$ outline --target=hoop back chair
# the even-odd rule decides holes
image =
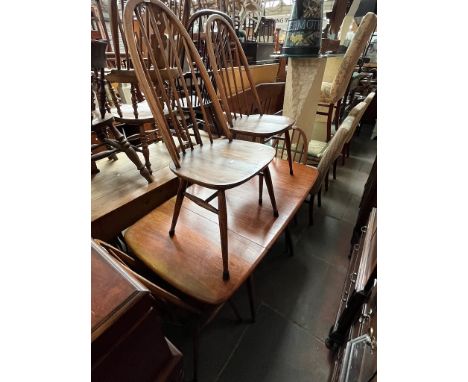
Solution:
[[[209,17],[206,23],[207,46],[210,68],[213,72],[218,92],[225,110],[229,125],[234,134],[250,137],[261,141],[284,134],[286,148],[290,154],[291,146],[289,132],[295,121],[288,117],[280,115],[264,115],[263,107],[244,52],[238,37],[231,23],[217,13]],[[293,174],[291,155],[288,155],[290,174]],[[246,97],[249,91],[251,95]]]
[[[228,259],[227,214],[225,190],[238,186],[260,173],[265,176],[274,214],[278,215],[270,173],[268,166],[275,154],[275,149],[257,143],[233,140],[216,93],[212,85],[207,71],[187,31],[171,10],[159,0],[130,0],[127,4],[124,15],[124,29],[135,71],[172,160],[170,168],[180,180],[169,236],[174,236],[179,213],[185,196],[198,205],[218,215],[220,234],[224,281],[229,279]],[[215,122],[226,138],[213,140],[209,128],[207,132],[209,143],[204,144],[200,135],[200,128],[207,119],[208,111],[202,101],[200,80],[206,89],[209,96]],[[203,199],[185,191],[189,184],[195,184],[215,191],[209,198]],[[191,101],[196,96],[203,120],[198,119]],[[193,78],[194,94],[186,86],[187,73]],[[166,79],[163,78],[157,58],[167,71]],[[141,34],[142,38],[137,40],[135,36],[135,28],[146,33]],[[218,208],[213,207],[210,203],[216,197],[218,202]],[[163,45],[163,36],[167,37],[167,44]],[[185,104],[181,101],[182,97],[186,100]]]
[[[355,67],[369,40],[377,25],[377,16],[373,13],[369,12],[363,18],[350,45],[346,51],[342,62],[332,82],[323,82],[321,86],[321,93],[319,103],[319,107],[323,108],[327,108],[327,111],[318,111],[317,114],[327,116],[326,137],[327,143],[332,137],[331,131],[332,119],[334,119],[336,129],[340,122],[340,114],[341,104]]]

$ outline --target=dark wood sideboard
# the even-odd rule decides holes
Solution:
[[[345,282],[335,323],[330,330],[326,343],[334,352],[334,366],[330,381],[335,382],[366,382],[376,380],[377,360],[377,211],[374,207],[370,214],[368,224],[363,227],[359,243],[354,246],[351,258],[347,277]]]
[[[120,382],[129,381],[182,381],[183,377],[182,360],[182,355],[163,335],[158,315],[154,307],[154,301],[149,291],[124,271],[125,270],[103,249],[91,241],[92,291],[91,311],[92,363],[92,381],[96,382],[105,381]]]

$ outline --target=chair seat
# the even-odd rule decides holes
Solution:
[[[115,120],[119,122],[131,124],[135,124],[150,123],[154,122],[153,115],[148,104],[146,100],[137,104],[138,118],[135,118],[133,107],[131,104],[124,104],[120,105],[120,109],[122,113],[122,117],[119,116],[118,112],[116,107],[111,108],[111,112],[113,115]]]
[[[265,115],[254,114],[256,115],[244,116],[241,118],[233,119],[233,124],[232,131],[249,135],[268,137],[273,135],[282,133],[292,127],[295,121],[289,117],[277,115]]]
[[[107,125],[113,121],[113,115],[106,112],[104,116],[104,118],[102,118],[100,112],[96,109],[92,114],[92,124],[91,122],[92,127],[98,127],[102,125]]]
[[[275,149],[269,146],[252,142],[236,140],[230,142],[226,139],[214,140],[213,144],[205,144],[202,146],[196,146],[193,150],[187,149],[185,155],[181,154],[180,161],[180,168],[176,168],[172,162],[169,167],[177,176],[196,184],[213,189],[228,189],[243,183],[254,176],[261,170],[267,166],[275,156]]]
[[[328,142],[325,142],[316,140],[312,140],[309,142],[308,149],[308,156],[316,158],[321,158],[325,152],[328,146]]]

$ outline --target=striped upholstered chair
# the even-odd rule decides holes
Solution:
[[[313,225],[313,208],[315,196],[316,194],[318,197],[318,206],[321,207],[321,193],[322,183],[328,181],[328,176],[330,168],[336,159],[339,157],[347,138],[352,125],[354,122],[355,117],[351,116],[348,116],[339,127],[337,131],[329,142],[321,157],[317,167],[319,174],[310,192],[309,213],[309,224]]]
[[[350,45],[345,54],[343,60],[337,73],[332,82],[323,82],[321,86],[321,94],[317,114],[327,116],[326,136],[327,143],[332,137],[331,128],[333,119],[334,119],[335,127],[339,125],[341,103],[359,58],[362,54],[377,24],[377,16],[373,13],[368,12],[363,18]],[[315,144],[308,153],[315,156]],[[320,150],[320,146],[317,148]]]
[[[357,105],[349,112],[348,117],[354,117],[351,119],[346,118],[341,124],[340,127],[345,129],[349,132],[346,136],[346,142],[349,142],[348,139],[350,140],[359,121],[362,116],[364,111],[364,107],[367,107],[364,102],[360,102],[362,103]],[[331,142],[326,142],[315,140],[311,140],[308,145],[308,150],[307,163],[313,165],[318,166],[327,149]],[[339,155],[334,159],[333,172],[333,176],[336,180],[336,166]],[[325,177],[325,191],[329,190],[328,189],[328,173]],[[315,150],[315,155],[310,154],[311,150]],[[352,127],[351,120],[356,126]]]

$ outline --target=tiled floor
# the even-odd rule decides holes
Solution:
[[[246,288],[241,288],[234,297],[234,301],[246,322],[238,323],[229,306],[224,307],[217,318],[202,332],[200,344],[199,381],[246,382],[327,381],[331,370],[328,350],[323,343],[334,320],[348,263],[349,243],[357,215],[361,195],[376,154],[377,146],[376,140],[370,140],[371,126],[363,126],[360,136],[353,138],[350,157],[346,161],[345,167],[338,166],[338,180],[331,180],[329,191],[322,196],[322,208],[315,208],[315,226],[309,226],[307,219],[307,205],[303,206],[298,215],[298,223],[290,225],[295,251],[294,258],[285,254],[284,236],[280,238],[255,272],[257,319],[253,325],[247,321],[250,317]],[[183,353],[186,381],[192,380],[192,343],[189,331],[178,327],[165,325],[166,334]]]

